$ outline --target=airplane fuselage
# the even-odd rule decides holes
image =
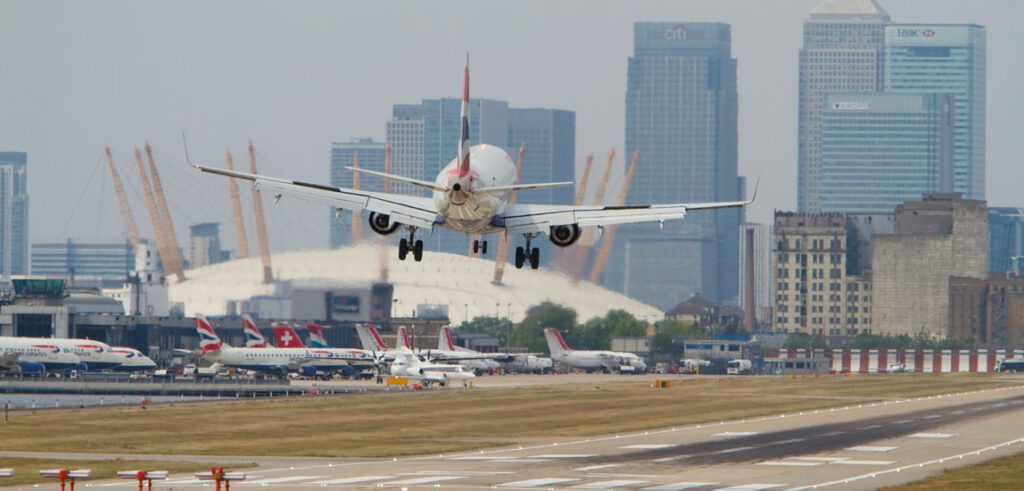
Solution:
[[[444,219],[442,227],[453,231],[470,234],[482,234],[501,231],[500,224],[494,224],[494,217],[501,214],[508,203],[510,192],[486,192],[487,188],[511,186],[515,184],[516,174],[514,163],[508,153],[494,145],[483,144],[470,147],[470,176],[460,178],[458,174],[458,159],[452,159],[441,171],[434,182],[448,191],[433,191],[433,200],[438,212]]]

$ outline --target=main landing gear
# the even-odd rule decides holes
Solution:
[[[473,241],[473,254],[479,253],[483,255],[487,255],[487,242],[488,241],[484,240],[477,239]]]
[[[525,247],[517,247],[515,254],[515,265],[517,269],[521,269],[526,261],[529,261],[531,269],[538,269],[539,265],[539,248],[531,248],[531,241],[533,237],[533,234],[524,234],[526,241]]]
[[[409,231],[409,239],[404,238],[399,241],[399,259],[404,261],[409,252],[413,252],[413,257],[416,262],[420,262],[422,258],[423,248],[423,244],[422,240],[414,240],[415,233],[416,229],[410,226]]]

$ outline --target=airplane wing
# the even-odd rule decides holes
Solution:
[[[630,205],[618,206],[590,206],[511,204],[506,207],[504,218],[504,226],[508,233],[548,232],[550,227],[575,224],[580,227],[613,225],[631,223],[658,221],[683,218],[688,210],[739,208],[753,202],[753,198],[748,201],[718,202],[682,204]]]
[[[388,193],[364,191],[310,183],[247,173],[194,165],[195,168],[203,172],[252,181],[257,188],[268,190],[276,195],[287,194],[298,196],[308,200],[323,202],[333,207],[353,211],[365,210],[391,216],[392,221],[421,228],[432,228],[440,219],[431,198]]]

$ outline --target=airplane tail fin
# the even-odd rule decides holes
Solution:
[[[266,348],[269,346],[265,338],[263,337],[252,318],[249,314],[243,314],[242,319],[243,330],[246,340],[245,347],[258,348]]]
[[[396,341],[396,347],[399,349],[413,349],[409,339],[406,326],[400,326],[397,328]]]
[[[303,348],[305,347],[297,333],[291,325],[287,323],[273,323],[272,327],[274,332],[277,345],[282,348]]]
[[[330,347],[323,333],[323,326],[319,324],[308,323],[307,327],[310,337],[309,343],[311,347],[318,348],[328,348]]]
[[[225,345],[216,333],[206,317],[198,314],[195,319],[196,329],[200,339],[200,343],[201,355],[205,355],[210,352],[215,352],[220,350]]]
[[[470,171],[469,150],[470,150],[469,129],[469,117],[470,113],[469,94],[469,55],[467,51],[464,73],[464,83],[461,107],[461,131],[459,145],[459,154],[458,177],[463,178],[468,176]]]
[[[357,324],[356,327],[363,349],[367,351],[383,351],[388,349],[388,347],[374,327],[368,324]]]
[[[572,351],[567,345],[558,330],[554,328],[549,327],[544,329],[545,336],[547,340],[550,352],[553,355],[560,353]]]
[[[446,325],[441,327],[438,338],[438,349],[444,351],[455,351],[454,343],[451,334],[450,330],[450,326]]]

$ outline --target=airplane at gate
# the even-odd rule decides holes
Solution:
[[[266,348],[270,346],[259,330],[251,316],[248,314],[243,314],[242,317],[243,332],[246,339],[246,347],[253,348]]]
[[[315,324],[307,324],[310,334],[311,341],[308,349],[315,355],[334,357],[345,359],[354,370],[361,370],[374,368],[376,364],[373,355],[366,351],[353,348],[332,348],[328,346],[322,335],[322,326]],[[278,346],[284,347],[307,348],[291,324],[284,323],[274,323],[273,328]],[[317,330],[317,334],[313,334],[314,326]],[[317,337],[320,341],[314,341]]]
[[[327,356],[319,356],[304,348],[266,348],[232,347],[221,340],[205,317],[200,315],[195,318],[196,329],[200,339],[201,356],[224,366],[246,369],[281,375],[291,372],[298,372],[304,375],[315,375],[318,370],[325,371],[342,370],[348,365],[345,360]]]
[[[640,373],[646,371],[647,365],[640,357],[633,353],[598,350],[573,350],[567,346],[559,331],[551,327],[543,329],[545,334],[551,354],[551,359],[560,363],[577,368],[581,368],[587,371],[597,369],[611,372],[628,373]]]
[[[128,347],[112,347],[113,351],[123,356],[125,360],[122,364],[114,369],[116,371],[151,371],[156,369],[156,363],[150,358],[137,349]]]
[[[48,342],[48,339],[40,338],[10,337],[4,336],[0,338],[0,371],[8,371],[16,373],[38,373],[67,370],[78,367],[81,363],[77,355],[62,347]]]
[[[497,146],[485,144],[471,146],[469,138],[469,62],[467,53],[461,105],[461,131],[457,156],[444,167],[433,182],[409,177],[349,167],[353,171],[408,184],[432,191],[432,197],[406,195],[358,190],[208,167],[192,164],[198,171],[251,181],[255,187],[268,189],[278,200],[284,193],[328,204],[339,212],[347,210],[357,213],[369,210],[369,227],[380,235],[389,235],[404,227],[406,237],[399,240],[398,257],[403,261],[411,251],[416,262],[422,259],[423,241],[416,238],[418,230],[432,231],[438,227],[466,234],[488,234],[523,235],[526,244],[515,249],[515,266],[520,269],[527,261],[534,270],[540,265],[539,249],[531,246],[532,240],[545,235],[558,247],[568,247],[579,239],[583,227],[683,219],[687,211],[744,207],[754,200],[744,201],[613,206],[547,205],[510,203],[509,198],[514,191],[570,186],[572,182],[517,184],[514,162],[507,152]],[[473,243],[473,251],[487,253],[487,240],[478,240]]]
[[[464,384],[475,377],[474,373],[466,370],[463,366],[455,364],[434,364],[421,361],[412,351],[402,351],[394,354],[389,373],[393,376],[421,380],[424,384],[435,383],[444,386],[453,380],[462,380]]]

